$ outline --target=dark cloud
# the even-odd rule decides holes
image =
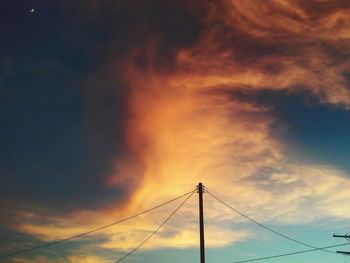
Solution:
[[[0,79],[2,128],[1,133],[1,182],[1,199],[11,201],[14,206],[21,204],[21,208],[36,209],[41,206],[54,210],[60,206],[61,212],[50,211],[53,213],[62,213],[75,208],[102,206],[121,198],[129,188],[107,187],[105,181],[115,170],[115,159],[133,159],[124,143],[124,123],[127,117],[126,103],[129,89],[123,82],[118,80],[118,71],[122,69],[125,56],[135,49],[148,47],[152,42],[156,42],[159,69],[170,68],[175,49],[191,46],[197,39],[202,27],[201,17],[205,9],[200,2],[171,1],[166,3],[155,1],[148,1],[132,4],[128,1],[106,1],[102,2],[90,1],[54,1],[49,3],[42,1],[34,1],[31,6],[27,3],[23,6],[13,2],[5,3],[5,15],[2,19],[1,33],[5,36],[0,46],[4,55],[0,59],[1,74]],[[37,10],[33,13],[28,12],[32,8]]]

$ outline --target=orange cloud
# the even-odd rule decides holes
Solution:
[[[350,21],[349,15],[350,13],[350,5],[342,1],[301,1],[271,0],[265,1],[264,3],[258,0],[251,0],[247,1],[241,0],[231,0],[228,5],[230,6],[225,22],[258,37],[279,37],[292,36],[304,38],[317,38],[329,40],[336,40],[349,39],[350,35],[349,25]]]

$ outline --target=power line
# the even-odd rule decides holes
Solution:
[[[348,245],[350,245],[350,243],[342,243],[342,244],[327,246],[319,248],[304,250],[300,251],[281,254],[271,256],[263,257],[248,260],[238,261],[233,262],[236,263],[241,263],[257,261],[270,259],[282,257],[288,256],[305,253],[317,251],[322,250],[324,251],[326,249],[343,246]]]
[[[116,263],[120,262],[124,259],[130,255],[138,249],[143,245],[154,235],[164,226],[177,211],[183,206],[194,193],[196,191],[193,191],[176,209],[159,225],[157,229],[156,229],[144,240],[136,247],[130,251],[122,257],[116,261]]]
[[[210,191],[206,190],[207,193],[215,199],[229,208],[243,217],[254,223],[259,226],[273,233],[291,241],[317,250],[322,250],[322,251],[334,254],[336,254],[336,252],[331,251],[323,249],[324,248],[318,248],[316,247],[303,242],[290,237],[274,230],[260,223],[246,215],[229,205],[225,202],[209,192]]]
[[[151,208],[143,211],[139,213],[120,220],[98,228],[82,233],[66,238],[59,240],[47,243],[29,248],[2,255],[0,255],[0,258],[12,257],[13,256],[29,252],[43,248],[59,244],[76,238],[85,236],[92,233],[102,230],[115,225],[126,221],[147,213],[154,210],[173,202],[181,198],[190,194],[192,195],[194,191],[191,191],[172,199],[161,204]]]

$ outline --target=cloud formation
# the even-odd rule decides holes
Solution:
[[[306,224],[322,218],[343,219],[350,218],[345,203],[350,197],[350,182],[345,172],[329,165],[297,160],[287,151],[287,146],[280,136],[274,136],[274,105],[264,106],[238,97],[235,92],[284,91],[291,95],[306,91],[321,103],[346,109],[350,107],[349,68],[350,7],[342,1],[294,1],[273,0],[265,2],[259,1],[234,0],[228,1],[196,1],[192,4],[186,4],[182,1],[170,1],[182,18],[188,18],[196,5],[200,5],[200,12],[194,13],[193,30],[186,31],[184,35],[168,30],[176,27],[179,32],[188,25],[167,23],[159,28],[152,23],[153,16],[145,13],[150,39],[143,43],[138,42],[124,54],[109,53],[110,57],[105,70],[115,74],[110,78],[127,89],[123,133],[128,154],[121,157],[116,155],[110,176],[104,178],[106,187],[116,187],[128,189],[128,196],[121,198],[114,203],[95,210],[79,209],[61,216],[36,213],[17,213],[22,220],[11,225],[14,230],[31,235],[46,241],[67,237],[113,221],[193,189],[198,182],[203,182],[207,188],[257,220],[274,224]],[[207,244],[213,247],[224,246],[252,235],[240,222],[232,224],[233,215],[228,212],[223,215],[219,204],[206,195]],[[172,225],[163,229],[157,237],[144,248],[167,247],[185,248],[197,246],[196,225],[196,202],[190,202]],[[104,238],[98,243],[101,248],[126,250],[134,247],[161,222],[151,215],[123,225],[122,230],[117,228],[95,235]],[[88,15],[93,17],[100,4],[90,0]],[[160,3],[160,13],[170,11]],[[119,11],[119,4],[110,4]],[[137,13],[141,12],[139,8],[131,9]]]

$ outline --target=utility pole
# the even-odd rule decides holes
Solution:
[[[203,206],[203,187],[202,183],[199,183],[197,187],[197,189],[199,196],[199,221],[200,239],[200,263],[205,263],[205,248],[204,229],[204,225]]]
[[[350,241],[350,235],[339,235],[333,234],[333,237],[344,238],[345,238]],[[349,256],[350,254],[350,252],[344,251],[335,251],[340,254],[347,255]]]

